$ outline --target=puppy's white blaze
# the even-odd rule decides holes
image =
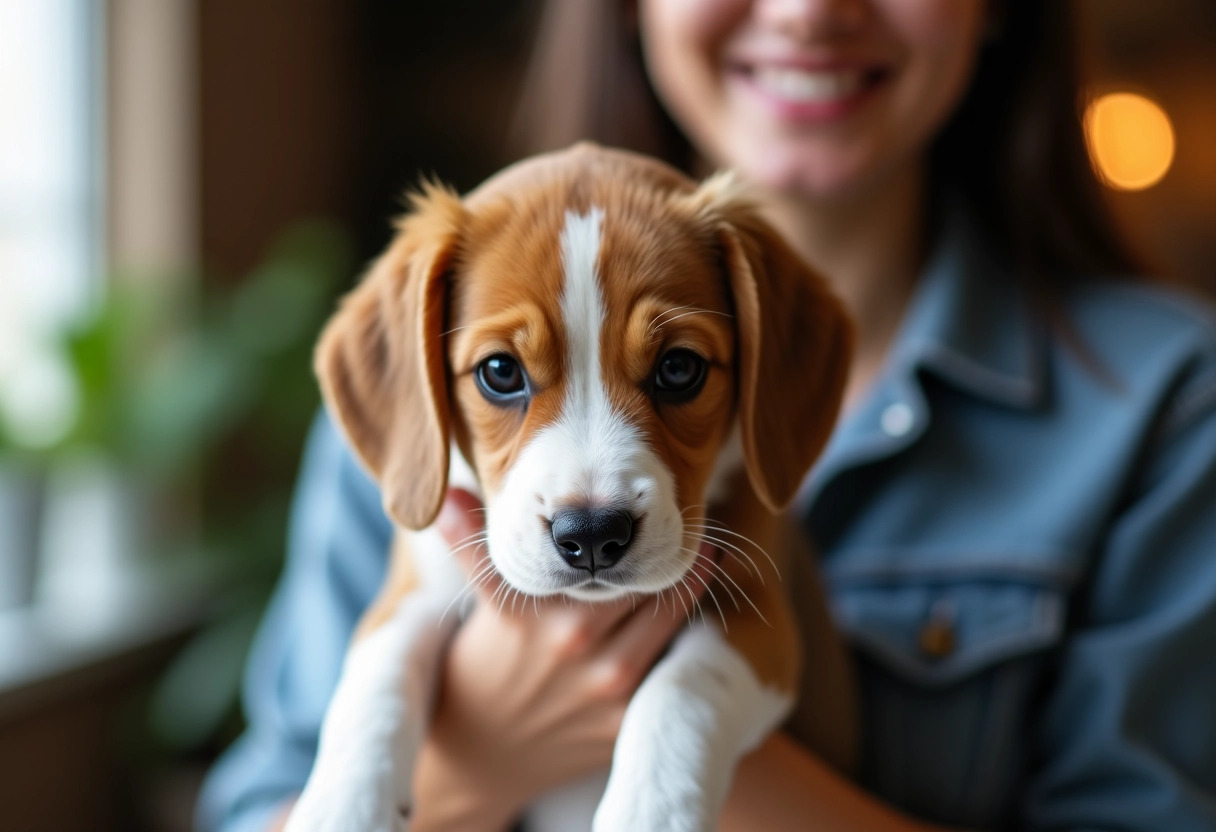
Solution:
[[[571,485],[587,500],[612,498],[613,486],[606,477],[623,462],[622,455],[630,455],[631,445],[641,442],[635,430],[614,413],[608,401],[601,369],[601,331],[606,321],[597,265],[604,211],[594,206],[587,214],[566,213],[560,241],[564,280],[561,307],[568,351],[566,371],[567,394],[556,429],[564,432],[578,453],[569,460],[578,462],[577,480]]]
[[[597,265],[604,211],[594,206],[587,214],[566,213],[561,239],[561,251],[564,279],[561,307],[568,351],[566,372],[567,396],[555,428],[565,434],[576,454],[570,461],[578,460],[577,480],[574,485],[586,499],[621,498],[607,479],[624,465],[628,465],[644,446],[636,430],[614,412],[608,400],[601,370],[600,333],[606,321]]]
[[[592,414],[589,406],[597,398],[596,405],[606,405],[600,370],[600,331],[604,321],[603,306],[596,266],[600,245],[600,232],[603,219],[603,210],[593,207],[586,216],[567,211],[560,241],[564,282],[561,300],[562,315],[566,330],[568,350],[567,379],[569,394],[564,412],[572,414]]]
[[[604,210],[594,207],[586,215],[567,211],[560,241],[563,283],[560,305],[568,356],[564,370],[566,395],[557,419],[534,436],[510,470],[497,498],[487,507],[490,551],[506,580],[524,591],[545,595],[561,586],[563,565],[538,514],[547,517],[562,503],[599,503],[623,507],[644,519],[621,569],[628,589],[651,590],[663,589],[681,577],[691,557],[679,552],[682,524],[675,502],[673,476],[646,443],[644,436],[610,405],[604,382],[600,344],[606,318],[598,271]]]

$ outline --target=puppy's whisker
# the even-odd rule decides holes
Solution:
[[[700,553],[682,546],[680,550],[694,555],[695,559],[700,560],[704,560],[707,565],[721,573],[746,599],[746,593],[733,579],[725,570],[711,558],[706,557]],[[730,587],[723,584],[719,584],[729,597],[738,612],[742,611],[735,594]]]
[[[710,542],[723,549],[724,553],[729,555],[749,569],[749,572],[754,572],[762,585],[766,584],[763,575],[753,558],[735,544],[704,532],[692,530],[704,527],[686,525],[686,529],[690,529],[689,534],[700,542]]]
[[[760,545],[750,538],[721,524],[720,522],[708,517],[698,517],[694,518],[689,518],[689,522],[703,524],[705,528],[710,528],[730,535],[739,538],[763,551]]]
[[[486,561],[469,580],[465,587],[450,600],[443,610],[438,622],[442,624],[451,608],[465,598],[472,597],[478,587],[488,580],[490,576],[494,571],[494,564],[490,561]]]
[[[679,593],[678,588],[681,584],[674,584],[670,587],[674,600],[679,600],[685,614],[686,624],[691,622],[691,615],[688,607],[684,600],[683,596]]]
[[[452,545],[459,545],[470,540],[478,538],[484,537],[488,534],[485,529],[481,529],[471,533],[453,543]]]
[[[454,547],[449,550],[449,556],[453,555],[470,547],[487,545],[488,541],[485,537],[481,537],[481,538],[468,541],[458,546]]]
[[[497,571],[495,566],[491,560],[487,559],[486,564],[477,572],[473,581],[473,586],[478,587],[483,586],[488,583]]]
[[[731,543],[703,532],[688,532],[699,544],[708,542],[721,549],[724,554],[743,565],[750,575],[754,573],[763,586],[765,581],[760,569],[753,559],[744,551]]]
[[[711,559],[706,559],[708,564],[713,568],[735,588],[743,598],[743,599],[767,625],[769,623],[752,600],[749,595],[723,567]]]
[[[697,599],[696,588],[689,579],[693,576],[693,572],[688,572],[683,581],[691,597],[695,600]],[[707,628],[708,622],[705,612],[705,605],[698,601],[695,606],[695,611],[700,614],[702,626]]]
[[[661,311],[652,318],[648,328],[653,329],[661,328],[662,324],[660,321],[664,316],[685,310],[690,309],[690,305],[681,305]]]
[[[695,309],[675,316],[664,321],[660,326],[666,325],[685,317],[698,314],[714,314],[729,318],[735,317],[727,313],[721,312],[715,310]]]
[[[724,612],[708,582],[695,571],[690,569],[687,574],[698,580],[704,586],[707,593],[717,608],[719,613],[724,632],[728,632],[728,628]],[[704,614],[702,609],[702,614],[704,619]]]
[[[688,594],[691,607],[693,611],[692,615],[693,619],[689,619],[691,624],[699,611],[703,625],[705,622],[705,617],[703,607],[698,603],[695,588],[691,584],[689,580],[690,572],[686,572],[680,581],[680,585]]]
[[[499,613],[500,617],[504,613],[507,600],[513,598],[516,591],[515,587],[511,586],[503,595],[499,603]]]
[[[682,570],[679,566],[675,566],[669,565],[659,577],[663,581],[667,583],[667,587],[663,591],[671,589],[683,575],[686,570]],[[688,551],[682,547],[681,547],[681,550]]]
[[[477,532],[456,541],[447,548],[447,553],[449,556],[462,550],[472,543],[486,540],[485,532]]]
[[[763,547],[747,536],[715,523],[707,518],[691,518],[689,522],[692,528],[700,528],[732,536],[752,546],[767,559],[774,572],[780,579],[780,572],[773,559]]]
[[[493,604],[498,598],[497,613],[500,618],[501,617],[504,605],[507,597],[514,588],[504,581],[495,591],[489,600],[489,604]]]
[[[468,594],[475,592],[484,582],[488,580],[493,571],[492,565],[486,564],[481,566],[467,582],[453,600],[454,601]],[[450,607],[452,602],[448,602]]]
[[[661,313],[654,318],[651,323],[651,328],[660,328],[681,318],[697,314],[713,314],[732,319],[734,316],[728,313],[685,305],[670,308]],[[673,316],[660,321],[660,319],[667,315]]]

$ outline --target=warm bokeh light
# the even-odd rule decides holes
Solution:
[[[1089,152],[1095,168],[1108,185],[1121,190],[1141,190],[1156,184],[1167,172],[1173,159],[1175,147],[1174,131],[1167,115],[1159,105],[1144,96],[1131,93],[1121,92],[1103,95],[1091,102],[1085,113],[1084,124]]]

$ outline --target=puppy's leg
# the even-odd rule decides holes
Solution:
[[[817,712],[802,720],[803,738],[813,741],[812,749],[846,772],[855,763],[858,735],[852,671],[845,649],[835,632],[805,547],[795,546],[802,533],[768,514],[741,480],[731,490],[735,497],[715,510],[715,521],[732,532],[723,534],[724,557],[714,570],[717,581],[700,605],[710,624],[689,626],[645,680],[628,707],[617,742],[608,786],[595,818],[594,831],[661,830],[700,832],[716,829],[738,760],[778,727],[795,704],[801,679],[805,679]]]
[[[594,832],[704,832],[715,829],[739,759],[779,725],[792,708],[799,671],[798,631],[778,580],[767,560],[745,567],[742,561],[726,560],[720,566],[717,602],[701,601],[708,623],[694,623],[678,636],[668,653],[647,676],[627,708],[615,749],[608,786],[594,818]],[[763,583],[757,572],[767,571]]]
[[[339,683],[322,726],[317,758],[306,786],[289,819],[286,832],[399,832],[408,828],[414,762],[429,719],[440,659],[458,618],[455,614],[443,615],[451,593],[430,583],[419,586],[412,558],[397,545],[394,551],[389,577],[381,594],[361,622],[346,658]]]
[[[608,786],[594,818],[594,832],[660,832],[707,832],[716,828],[737,761],[779,725],[794,703],[792,693],[765,686],[740,654],[726,641],[719,627],[694,625],[679,636],[671,651],[648,676],[627,709],[615,749]]]

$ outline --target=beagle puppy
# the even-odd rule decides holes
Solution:
[[[485,502],[488,557],[507,585],[528,596],[565,595],[583,602],[662,592],[677,604],[703,538],[720,544],[715,603],[680,633],[629,701],[607,779],[575,793],[594,796],[577,819],[568,814],[572,801],[553,798],[566,814],[535,807],[527,828],[608,832],[715,829],[738,759],[793,714],[804,676],[807,687],[793,729],[831,763],[848,769],[855,751],[855,719],[846,662],[827,615],[805,555],[791,556],[779,511],[791,501],[834,426],[849,366],[852,333],[839,302],[758,213],[730,174],[696,182],[664,164],[633,154],[584,144],[517,163],[462,198],[437,184],[423,186],[389,248],[328,324],[315,354],[326,407],[381,488],[386,511],[400,530],[385,585],[356,632],[323,726],[315,767],[287,825],[290,832],[408,830],[414,756],[425,733],[443,650],[460,617],[450,609],[467,584],[433,524],[450,483],[476,490]]]

